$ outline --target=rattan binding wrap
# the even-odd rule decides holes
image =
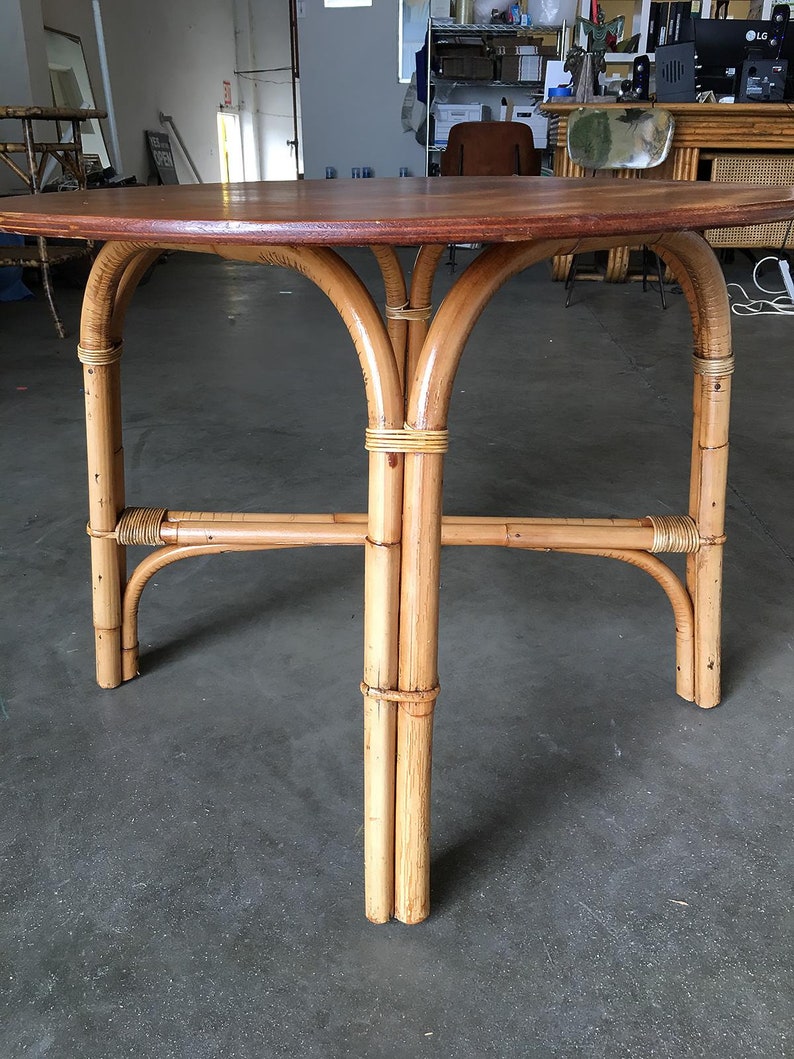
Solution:
[[[653,527],[654,535],[651,552],[656,553],[662,552],[691,553],[697,552],[700,547],[700,540],[695,522],[691,517],[684,515],[658,515],[647,517]]]
[[[735,359],[733,355],[717,358],[704,358],[694,355],[692,359],[693,369],[694,373],[699,375],[717,377],[732,374],[735,369]]]
[[[445,453],[448,449],[448,430],[425,430],[413,429],[406,424],[402,429],[368,428],[365,434],[365,447],[367,451],[395,453],[402,452]]]
[[[112,364],[119,360],[122,353],[123,345],[120,341],[119,343],[103,349],[97,350],[86,349],[78,343],[77,350],[78,358],[81,363],[92,366],[102,366]]]
[[[410,308],[408,301],[401,306],[394,307],[385,305],[385,314],[388,319],[411,320],[428,320],[432,315],[432,306],[428,305],[423,307]]]
[[[117,541],[122,545],[138,545],[157,546],[164,543],[160,535],[160,528],[168,510],[164,508],[125,508],[120,517],[116,531]]]
[[[440,692],[440,685],[424,690],[404,691],[372,687],[363,682],[359,685],[363,695],[372,698],[392,702],[432,702],[437,698]]]

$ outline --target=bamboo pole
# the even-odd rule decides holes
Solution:
[[[418,923],[429,915],[430,829],[430,799],[433,713],[437,688],[438,606],[441,524],[441,497],[443,456],[435,453],[407,453],[406,457],[403,530],[403,557],[400,604],[399,686],[408,700],[399,702],[397,729],[397,763],[395,841],[395,916],[405,923]]]
[[[392,914],[394,899],[393,861],[394,791],[394,703],[371,689],[390,689],[396,683],[398,642],[397,608],[394,602],[399,594],[403,459],[398,453],[370,453],[368,522],[365,555],[364,677],[364,784],[365,905],[367,917],[375,922],[386,922]],[[404,400],[398,365],[391,340],[371,296],[355,273],[336,253],[325,247],[245,247],[217,244],[211,249],[222,257],[283,265],[302,273],[326,293],[349,331],[359,358],[367,400],[369,429],[400,429],[404,420]]]
[[[417,254],[411,278],[410,299],[410,308],[415,311],[427,309],[427,317],[412,319],[409,324],[407,353],[406,376],[408,385],[413,380],[418,361],[427,333],[432,313],[432,292],[437,269],[445,248],[444,244],[422,246]]]
[[[441,537],[441,455],[414,452],[406,457],[400,635],[400,686],[404,693],[421,690],[423,697],[399,705],[398,732],[395,901],[397,917],[409,923],[423,919],[429,911],[429,800],[433,702],[430,690],[436,686],[438,559]],[[439,430],[445,427],[454,377],[466,339],[495,290],[517,272],[545,256],[574,254],[588,248],[589,238],[574,242],[555,240],[490,247],[465,271],[435,316],[412,378],[406,418],[412,430]],[[696,331],[696,348],[704,348],[712,358],[719,354],[718,330],[728,319],[723,283],[717,280],[713,255],[701,238],[689,234],[660,239],[643,235],[596,241],[601,246],[659,242],[661,255],[690,278],[686,291]],[[680,639],[677,662],[679,686],[686,695],[695,690],[701,705],[710,704],[702,670],[714,641],[715,613],[713,590],[707,607],[702,606],[704,569],[714,569],[712,565],[698,561],[698,612],[695,618],[695,676]],[[718,488],[701,490],[716,505]],[[701,267],[705,270],[704,279],[691,280]]]
[[[443,516],[441,538],[444,546],[494,546],[530,550],[553,550],[561,548],[596,548],[603,547],[653,551],[656,532],[650,519],[518,518],[507,521],[498,517]],[[326,515],[246,515],[237,518],[230,514],[168,512],[160,526],[159,535],[163,543],[182,545],[212,543],[291,546],[358,545],[366,542],[366,514],[338,513]],[[689,548],[684,544],[657,550],[686,552]]]
[[[701,237],[693,233],[676,233],[658,237],[659,253],[673,269],[688,301],[694,332],[694,376],[693,421],[689,513],[696,525],[701,543],[697,555],[688,557],[687,580],[693,604],[695,628],[695,701],[701,708],[712,708],[720,702],[722,564],[727,475],[731,380],[733,361],[731,350],[730,311],[723,275],[713,251]]]
[[[117,293],[124,276],[140,256],[141,247],[130,244],[106,244],[98,254],[91,271],[84,298],[78,354],[83,364],[86,422],[89,510],[89,531],[91,538],[93,606],[96,652],[97,682],[103,687],[116,687],[122,680],[121,647],[121,599],[125,570],[123,549],[110,536],[125,505],[121,413],[120,372],[121,340],[113,322]]]
[[[401,387],[404,381],[408,336],[408,322],[406,318],[397,314],[392,310],[401,310],[408,305],[405,279],[395,247],[374,245],[369,248],[377,260],[380,269],[385,291],[386,319],[387,330],[391,341]]]

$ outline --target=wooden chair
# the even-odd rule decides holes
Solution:
[[[442,154],[440,165],[441,176],[479,176],[540,175],[542,152],[535,148],[532,130],[526,123],[490,121],[486,122],[462,122],[451,126],[447,147]],[[455,244],[450,246],[449,265],[455,270]]]
[[[605,108],[583,107],[571,114],[568,120],[567,149],[571,161],[585,170],[592,170],[594,175],[602,171],[630,171],[638,176],[640,171],[660,165],[669,153],[674,131],[674,120],[669,111],[655,107],[651,108],[623,107],[614,105]],[[647,290],[648,258],[653,256],[658,279],[662,309],[666,308],[662,262],[643,245],[642,274],[643,290]],[[569,306],[579,267],[580,255],[574,255],[565,283],[567,293],[565,305]]]
[[[493,122],[463,122],[451,126],[447,147],[441,156],[440,169],[442,176],[469,176],[541,175],[541,152],[535,148],[531,127],[521,122]]]

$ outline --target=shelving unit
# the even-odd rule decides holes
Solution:
[[[0,120],[12,119],[21,123],[22,140],[0,141],[0,160],[17,175],[31,194],[42,194],[45,174],[50,162],[54,161],[79,189],[85,189],[86,183],[80,124],[89,119],[106,117],[106,112],[93,109],[73,109],[56,107],[0,106]],[[66,246],[49,246],[46,239],[38,236],[35,246],[0,246],[0,267],[37,267],[40,271],[45,293],[58,336],[64,338],[66,333],[55,303],[50,266],[84,257],[91,253],[92,245],[84,241]],[[55,131],[44,139],[36,134],[34,123],[52,123]]]
[[[544,48],[553,53],[544,57],[563,57],[570,38],[570,28],[564,22],[557,26],[516,26],[501,24],[461,25],[431,18],[428,29],[429,52],[428,59],[427,96],[429,104],[485,105],[490,107],[492,117],[498,118],[502,97],[512,98],[520,109],[542,99],[543,80],[502,80],[495,76],[499,57],[496,52],[501,44],[530,43],[542,38]],[[447,75],[432,72],[441,51],[446,47],[454,49],[457,44],[463,50],[472,52],[469,66],[462,58],[459,65],[452,67],[457,71],[469,71],[476,76]],[[444,144],[436,144],[433,132],[434,123],[429,114],[425,146],[425,173],[431,176]]]

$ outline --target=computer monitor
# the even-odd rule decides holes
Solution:
[[[734,95],[741,67],[750,48],[768,58],[774,58],[766,42],[774,35],[771,23],[765,20],[713,19],[693,19],[682,22],[682,41],[694,41],[696,56],[696,86],[698,92],[713,91],[717,97]],[[791,69],[794,58],[794,27],[784,39],[780,57],[788,60]],[[791,98],[791,91],[786,91],[786,99]]]

